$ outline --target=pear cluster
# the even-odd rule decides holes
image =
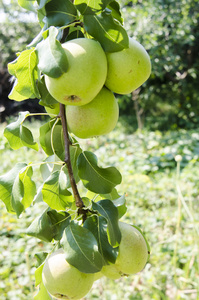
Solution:
[[[61,248],[50,255],[45,262],[42,273],[42,281],[47,290],[50,294],[58,299],[71,299],[75,300],[80,299],[86,295],[90,290],[95,280],[97,280],[103,276],[105,276],[111,279],[119,279],[121,276],[133,274],[140,272],[145,266],[149,257],[148,246],[141,232],[141,231],[130,225],[119,221],[119,226],[121,233],[121,242],[119,246],[119,252],[115,264],[107,265],[102,268],[101,272],[95,273],[85,273],[81,272],[76,268],[68,263],[65,259],[64,250]]]
[[[132,38],[129,38],[129,47],[121,51],[109,53],[105,53],[99,42],[92,39],[84,38],[79,38],[66,42],[62,45],[67,57],[69,66],[67,72],[57,78],[53,78],[45,75],[45,80],[46,86],[49,92],[58,102],[52,109],[46,108],[49,114],[56,114],[59,110],[59,103],[66,105],[66,115],[69,131],[80,138],[89,138],[109,133],[114,129],[117,123],[119,115],[119,109],[117,100],[113,94],[127,94],[132,92],[144,83],[150,75],[151,71],[151,64],[149,56],[143,46]]]

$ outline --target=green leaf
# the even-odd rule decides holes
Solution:
[[[118,211],[118,217],[119,219],[125,214],[127,210],[126,203],[125,195],[120,196],[119,198],[112,200],[113,204],[117,207]]]
[[[40,285],[39,292],[34,296],[34,300],[52,300],[52,297],[48,293],[42,281]]]
[[[40,104],[45,105],[43,106],[48,106],[58,103],[56,99],[54,99],[48,91],[45,83],[44,77],[42,77],[41,81],[38,81],[38,88],[40,95],[40,100],[41,98]]]
[[[71,164],[73,172],[74,178],[77,184],[80,180],[80,179],[78,175],[77,160],[82,151],[79,145],[77,144],[73,145],[71,145],[69,149],[70,151],[70,156]],[[63,170],[65,173],[67,177],[67,188],[71,187],[70,179],[67,168],[66,166]],[[63,158],[62,159],[63,161]]]
[[[82,28],[78,26],[76,27],[71,27],[69,33],[66,38],[65,42],[68,41],[78,38],[84,38],[84,33],[83,35]]]
[[[105,11],[98,15],[84,15],[84,22],[85,28],[89,35],[90,35],[100,42],[105,52],[115,52],[123,50],[124,48],[128,48],[129,44],[129,41],[128,36],[126,30],[122,27],[120,23],[113,19],[113,17],[110,13],[110,12]]]
[[[123,19],[121,14],[120,7],[119,3],[116,1],[111,1],[107,7],[107,8],[111,10],[113,18],[117,20],[122,24],[123,24]]]
[[[126,203],[125,194],[121,196],[122,195],[119,195],[116,189],[113,189],[111,193],[109,194],[100,195],[102,199],[108,199],[112,200],[113,204],[117,207],[119,216],[119,219],[125,214],[127,210]]]
[[[105,218],[101,216],[94,215],[88,218],[87,218],[84,224],[84,227],[88,229],[91,233],[92,232],[96,239],[98,243],[99,252],[100,252],[102,256],[105,263],[105,264],[114,263],[115,263],[118,253],[118,248],[113,248],[110,244],[108,240],[107,231],[107,222]]]
[[[67,179],[65,174],[63,170],[59,171],[57,171],[53,172],[45,182],[42,189],[43,201],[47,203],[52,209],[60,210],[64,210],[67,208],[65,207],[70,207],[72,202],[73,202],[73,198],[71,194],[67,189]]]
[[[38,144],[33,140],[33,136],[31,132],[28,128],[23,125],[23,123],[25,119],[29,114],[29,112],[25,111],[27,112],[21,112],[19,113],[19,117],[17,121],[10,124],[6,127],[4,131],[4,135],[7,139],[12,149],[16,150],[20,148],[25,146],[33,149],[37,151],[39,150]]]
[[[57,166],[58,167],[58,171],[61,167],[61,166],[54,165],[55,160],[55,156],[53,155],[48,157],[47,157],[40,166],[40,170],[42,177],[43,181],[46,181],[47,179],[51,174],[54,168],[54,166]]]
[[[33,40],[25,47],[28,49],[32,49],[30,48],[36,47],[37,44],[43,40],[43,35],[44,29],[42,29],[37,36],[35,36]]]
[[[65,160],[65,152],[64,141],[62,125],[58,122],[54,120],[51,120],[51,121],[43,125],[40,129],[40,143],[43,149],[47,155],[51,156],[54,154],[63,161]],[[80,180],[78,174],[77,161],[78,157],[82,151],[77,141],[76,140],[72,142],[75,144],[69,146],[70,154],[70,158],[73,171],[75,180],[77,182]],[[70,180],[67,169],[65,166],[63,169],[67,177],[67,188],[70,187]],[[46,169],[46,166],[42,166],[41,169]]]
[[[55,154],[63,161],[64,161],[65,157],[65,151],[64,142],[63,129],[61,124],[57,124],[53,127],[55,128],[52,128],[51,133],[52,139],[51,137],[52,143],[52,147]]]
[[[38,252],[34,254],[35,257],[37,261],[38,265],[39,266],[44,263],[48,255],[48,252],[43,252],[45,251],[41,252]]]
[[[42,280],[42,272],[44,264],[43,262],[35,271],[35,286],[39,286],[37,285],[41,284]]]
[[[65,152],[64,141],[62,125],[56,125],[51,133],[52,135],[52,147],[54,152],[57,156],[59,158],[63,161],[65,160]],[[73,174],[76,182],[79,182],[78,170],[77,165],[77,160],[82,151],[77,141],[75,141],[74,144],[69,146],[70,155],[70,159],[73,171]],[[62,169],[65,173],[67,177],[67,187],[70,187],[70,180],[68,172],[66,167]]]
[[[54,119],[52,120],[40,127],[40,143],[42,147],[46,154],[50,156],[54,154],[56,154],[63,162],[65,158],[65,151],[64,142],[63,131],[61,123],[58,119]]]
[[[20,171],[15,179],[12,190],[12,206],[17,214],[18,218],[22,212],[28,207],[30,206],[33,201],[34,197],[36,193],[36,187],[35,183],[31,178],[33,174],[33,171],[31,166],[27,166],[25,169]]]
[[[39,98],[39,93],[36,84],[36,80],[38,79],[37,66],[37,57],[35,53],[35,49],[33,48],[34,49],[29,49],[24,51],[20,53],[17,59],[12,62],[8,64],[8,69],[9,73],[17,78],[14,85],[12,90],[9,95],[9,98],[13,100],[20,101],[31,98],[33,99],[35,98]]]
[[[51,129],[51,134],[52,138],[51,139],[52,143],[52,147],[53,151],[57,156],[60,160],[64,161],[65,159],[65,150],[64,141],[63,130],[62,125],[58,124],[56,124],[52,131]],[[78,183],[79,179],[78,174],[77,161],[78,157],[82,151],[77,141],[74,141],[72,145],[69,146],[70,156],[71,163],[75,179]],[[68,174],[67,175],[68,180],[69,186],[70,184],[70,180]]]
[[[30,11],[35,12],[36,12],[36,10],[34,6],[34,4],[35,0],[31,0],[33,1],[29,0],[28,1],[26,0],[18,0],[18,4],[23,8]]]
[[[51,242],[53,238],[54,234],[52,223],[51,224],[50,219],[47,213],[48,210],[46,210],[42,215],[35,218],[34,220],[27,229],[26,232],[27,235],[35,237],[46,242]]]
[[[67,212],[63,211],[61,211],[57,212],[56,210],[48,209],[41,215],[39,216],[31,223],[26,232],[28,235],[33,236],[42,240],[46,242],[50,242],[54,239],[56,240],[60,240],[62,236],[64,230],[68,225],[70,220],[70,216]]]
[[[67,226],[64,232],[63,237],[61,241],[61,244],[65,251],[66,259],[68,263],[72,265],[82,272],[87,273],[94,273],[100,271],[103,265],[103,259],[101,255],[98,250],[98,246],[97,241],[93,234],[86,228],[83,227],[72,221],[69,226]]]
[[[39,4],[39,9],[42,9],[46,4],[47,3],[51,0],[37,0],[38,6]]]
[[[99,1],[93,0],[75,0],[74,3],[75,5],[82,15],[89,14],[96,14],[100,12],[101,10],[102,12],[111,0],[97,0]]]
[[[64,50],[61,45],[59,41],[56,38],[58,32],[57,28],[53,27],[50,27],[49,32],[49,37],[37,44],[36,49],[38,57],[38,62],[39,60],[38,67],[41,72],[51,77],[56,78],[60,77],[61,75],[67,71],[68,67],[68,60]]]
[[[117,209],[111,200],[105,199],[97,202],[96,203],[92,201],[92,209],[97,212],[106,219],[108,227],[108,233],[109,243],[114,247],[118,247],[121,240],[121,235],[118,224],[118,213]]]
[[[76,20],[77,16],[77,11],[75,7],[72,2],[73,1],[67,0],[58,0],[60,1],[54,0],[52,0],[45,5],[46,13],[46,21],[48,25],[48,27],[51,26],[57,26],[61,27],[69,24]]]
[[[102,168],[98,167],[97,163],[97,159],[96,155],[91,152],[87,151],[83,151],[79,156],[77,162],[78,167],[79,171],[79,176],[83,183],[86,188],[96,193],[104,194],[109,193],[110,193],[115,186],[121,183],[121,175],[119,171],[114,167]]]
[[[40,26],[44,29],[44,28],[47,29],[48,27],[46,23],[45,24],[46,13],[45,8],[43,5],[42,7],[43,3],[41,6],[41,9],[39,5],[39,9],[37,10],[37,14]],[[45,1],[40,1],[43,2]],[[45,2],[47,2],[46,0]],[[45,6],[45,3],[44,4]]]
[[[47,213],[51,221],[53,227],[54,233],[54,237],[52,237],[56,240],[60,240],[63,234],[64,229],[69,225],[70,219],[71,219],[70,214],[65,211],[61,211],[57,212],[56,210],[49,210]]]
[[[55,127],[55,122],[57,122],[57,120],[53,119],[51,120],[40,127],[40,136],[39,138],[40,144],[45,153],[49,156],[53,155],[54,153],[52,146],[51,135],[51,131],[53,127],[54,125]]]
[[[12,168],[9,172],[4,175],[0,176],[0,199],[5,203],[7,211],[10,212],[14,212],[14,210],[12,204],[12,191],[14,183],[20,171],[25,169],[27,166],[27,164],[25,163],[17,163],[14,168]]]

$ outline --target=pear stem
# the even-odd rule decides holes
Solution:
[[[76,206],[80,209],[84,207],[84,204],[82,199],[80,196],[77,186],[74,176],[71,163],[70,156],[70,150],[71,140],[70,142],[68,131],[66,117],[65,109],[65,105],[64,104],[60,104],[60,110],[59,117],[60,115],[63,131],[64,140],[65,156],[64,161],[67,167],[68,172],[71,185]]]

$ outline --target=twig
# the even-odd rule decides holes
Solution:
[[[70,147],[71,141],[70,143],[68,132],[66,118],[65,109],[65,105],[61,104],[60,105],[60,111],[59,115],[61,119],[63,131],[64,141],[65,153],[65,157],[64,161],[67,167],[68,172],[72,189],[75,202],[76,206],[81,210],[84,206],[84,204],[77,188],[76,182],[75,181],[71,163],[70,156]]]

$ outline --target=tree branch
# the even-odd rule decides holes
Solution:
[[[64,141],[65,153],[65,157],[64,161],[67,167],[68,172],[72,189],[76,205],[80,210],[84,207],[84,204],[77,188],[76,182],[75,181],[71,163],[70,156],[70,146],[71,142],[69,139],[68,131],[67,126],[65,110],[65,106],[64,104],[60,104],[60,111],[59,115],[61,119],[63,131]]]

